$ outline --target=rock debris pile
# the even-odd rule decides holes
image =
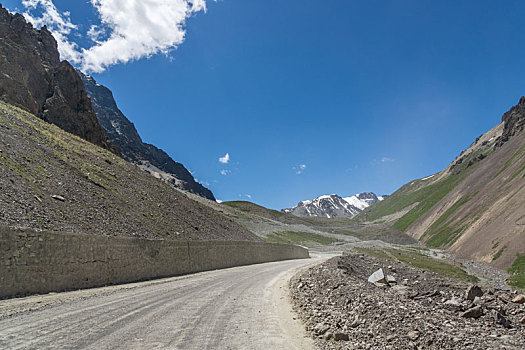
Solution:
[[[402,264],[358,254],[334,258],[295,277],[291,282],[292,297],[296,309],[314,338],[318,347],[322,349],[523,349],[525,345],[525,296],[506,290],[481,288]]]

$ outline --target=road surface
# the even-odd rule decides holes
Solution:
[[[64,293],[52,294],[0,301],[0,349],[238,349],[313,349],[313,342],[307,335],[300,321],[296,320],[288,300],[287,283],[290,277],[300,270],[325,259],[317,257],[312,259],[293,260],[239,267],[159,280]]]

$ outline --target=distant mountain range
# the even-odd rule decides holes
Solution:
[[[282,212],[301,217],[318,217],[335,218],[339,217],[352,218],[368,207],[382,200],[387,196],[378,196],[372,192],[365,192],[349,197],[341,197],[336,194],[320,196],[312,200],[307,200],[299,202],[295,207],[281,210]]]
[[[191,174],[182,164],[175,161],[164,151],[152,145],[143,142],[133,123],[128,120],[118,107],[111,91],[106,87],[98,83],[90,76],[78,71],[78,73],[82,79],[88,94],[91,99],[91,103],[104,132],[114,145],[119,148],[124,158],[140,167],[160,179],[179,189],[190,192],[211,200],[215,200],[213,193],[195,180]]]

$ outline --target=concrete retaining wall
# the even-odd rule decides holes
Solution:
[[[0,297],[9,297],[19,295],[86,288],[151,279],[257,263],[309,257],[308,251],[301,247],[289,245],[239,241],[175,241],[153,240],[48,232],[21,231],[0,227]]]

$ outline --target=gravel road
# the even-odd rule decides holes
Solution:
[[[288,280],[300,270],[325,260],[326,257],[261,264],[207,272],[180,277],[109,287],[0,301],[0,349],[259,349],[312,349],[313,344],[300,321],[296,320],[289,302]]]

